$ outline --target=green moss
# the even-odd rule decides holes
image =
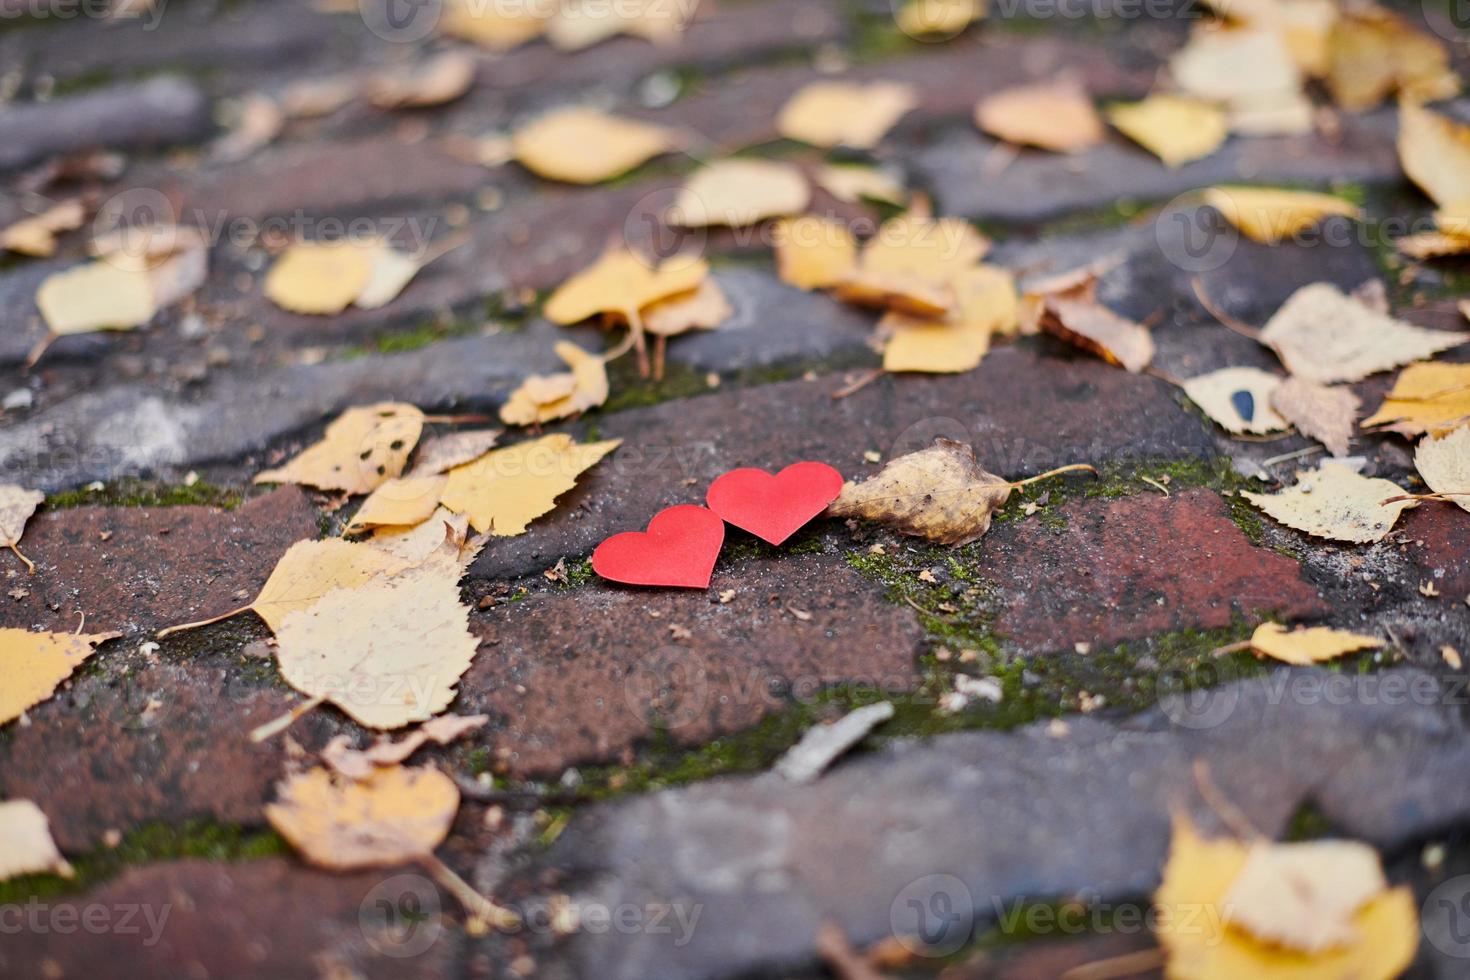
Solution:
[[[161,507],[187,505],[204,505],[233,510],[245,500],[245,494],[238,489],[218,487],[201,480],[190,485],[172,484],[126,478],[114,481],[96,490],[84,488],[60,492],[45,499],[44,509],[56,510],[89,505],[98,505],[118,507]]]
[[[193,858],[221,861],[257,859],[287,853],[287,844],[274,831],[247,828],[204,820],[190,820],[176,828],[158,822],[145,824],[126,834],[116,848],[102,847],[70,860],[76,875],[69,879],[51,874],[28,875],[0,882],[0,905],[85,891],[121,873],[129,867],[165,861]]]
[[[566,565],[566,581],[561,585],[566,590],[583,586],[594,580],[595,576],[589,559],[582,559]]]
[[[600,411],[611,412],[652,405],[706,393],[710,390],[703,374],[676,362],[666,362],[664,377],[657,381],[639,376],[636,358],[628,355],[609,364],[609,379],[611,395]]]
[[[1288,823],[1284,836],[1285,841],[1297,842],[1314,840],[1332,836],[1334,828],[1331,821],[1315,803],[1307,801],[1302,803],[1294,813]]]

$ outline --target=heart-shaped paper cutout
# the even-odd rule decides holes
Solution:
[[[774,476],[759,468],[740,468],[725,473],[712,483],[707,493],[707,503],[710,509],[726,521],[774,545],[779,545],[797,530],[822,512],[840,493],[845,479],[836,469],[824,463],[807,461],[789,465]]]
[[[661,511],[652,518],[644,532],[623,532],[607,538],[594,550],[591,561],[596,574],[612,581],[637,585],[707,588],[724,538],[724,523],[713,511],[696,505],[677,505]]]

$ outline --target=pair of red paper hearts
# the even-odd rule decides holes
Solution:
[[[624,584],[707,588],[724,538],[726,521],[776,546],[823,511],[839,495],[844,481],[838,470],[821,462],[798,462],[773,475],[759,468],[739,468],[723,474],[710,485],[706,497],[707,508],[696,505],[678,505],[662,510],[651,519],[645,532],[623,532],[605,539],[593,552],[592,568],[604,578]]]

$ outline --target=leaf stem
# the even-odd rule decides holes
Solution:
[[[498,905],[481,894],[434,854],[428,853],[421,860],[441,886],[451,893],[474,919],[485,926],[503,929],[514,929],[521,925],[521,918],[513,911]]]
[[[1006,485],[1013,489],[1028,485],[1054,476],[1069,472],[1086,471],[1097,475],[1096,467],[1088,464],[1070,464],[1037,475],[1023,480],[1011,482]]]
[[[1191,278],[1191,286],[1197,299],[1203,308],[1221,324],[1231,330],[1250,339],[1260,342],[1260,330],[1247,324],[1235,318],[1218,307],[1205,290],[1202,279],[1197,276]]]
[[[8,546],[15,554],[28,568],[28,574],[35,575],[35,564],[21,552],[16,543],[12,543]]]
[[[289,711],[283,715],[254,729],[250,734],[250,742],[255,743],[263,742],[285,731],[300,718],[322,704],[325,699],[321,696],[316,696]]]
[[[253,609],[253,602],[213,617],[197,621],[171,626],[159,631],[155,635],[155,639],[161,639],[176,633],[209,625],[231,618],[246,611]]]

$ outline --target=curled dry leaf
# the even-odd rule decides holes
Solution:
[[[1105,135],[1103,125],[1088,94],[1077,83],[1061,81],[1010,88],[982,100],[976,108],[975,117],[978,127],[985,132],[1007,142],[1067,153],[1081,152],[1102,142]]]
[[[423,442],[420,446],[413,466],[408,475],[412,477],[422,477],[443,473],[452,468],[472,461],[491,449],[503,433],[500,429],[470,430],[437,436]]]
[[[254,482],[295,483],[326,490],[338,490],[353,494],[366,493],[401,474],[420,436],[424,422],[424,415],[415,405],[385,402],[346,410],[328,426],[321,441],[308,447],[282,467],[262,472],[254,478]]]
[[[364,501],[346,528],[349,533],[382,526],[413,526],[425,521],[435,513],[447,481],[447,475],[435,474],[424,476],[412,476],[388,480],[375,489]]]
[[[879,332],[889,334],[884,349],[884,369],[890,371],[918,371],[936,373],[961,372],[977,366],[989,348],[992,335],[1013,333],[1017,325],[1017,297],[1014,277],[1006,270],[991,266],[975,265],[954,275],[950,281],[956,296],[956,307],[949,316],[940,321],[924,320],[890,312],[879,325]]]
[[[451,51],[431,58],[423,63],[383,73],[372,80],[367,87],[368,98],[376,106],[383,109],[415,108],[441,105],[456,100],[468,92],[475,79],[477,63],[475,58],[463,52]]]
[[[976,541],[988,531],[994,512],[1004,505],[1013,490],[1009,482],[984,470],[976,460],[971,446],[953,440],[938,439],[934,446],[890,460],[878,473],[862,483],[846,482],[838,498],[829,506],[829,513],[837,517],[853,517],[876,521],[903,533],[954,547]]]
[[[589,107],[567,107],[552,111],[517,130],[510,143],[515,158],[534,173],[545,178],[580,184],[590,184],[614,178],[675,147],[673,135],[663,127],[609,115]]]
[[[837,165],[823,165],[817,172],[814,179],[819,186],[841,201],[856,202],[864,198],[901,206],[905,203],[906,193],[902,183],[883,170],[869,166],[845,164]]]
[[[0,726],[13,720],[30,708],[50,698],[59,684],[71,676],[75,669],[92,654],[96,645],[122,634],[115,632],[89,635],[56,633],[38,633],[16,628],[0,628],[0,675],[6,680],[0,688]]]
[[[1470,333],[1434,330],[1414,326],[1376,311],[1328,283],[1313,283],[1295,291],[1263,328],[1258,339],[1275,351],[1291,374],[1322,383],[1359,380],[1369,375],[1423,359],[1470,340]]]
[[[74,877],[73,869],[60,853],[51,835],[47,818],[38,806],[30,800],[18,799],[0,802],[0,882],[22,875],[42,873],[53,873],[66,878]]]
[[[575,487],[579,476],[622,443],[619,439],[578,445],[566,434],[554,434],[492,451],[472,463],[451,470],[442,501],[448,509],[467,515],[476,531],[511,537],[525,532],[530,522],[553,509],[557,497]]]
[[[1374,637],[1323,627],[1302,628],[1290,631],[1277,623],[1262,623],[1254,632],[1248,644],[1257,655],[1272,658],[1286,663],[1305,666],[1332,660],[1351,652],[1382,647],[1382,641]]]
[[[486,715],[465,716],[445,715],[426,721],[396,742],[383,735],[366,750],[357,750],[349,747],[349,736],[337,735],[323,748],[322,759],[339,775],[359,780],[369,777],[376,767],[396,765],[405,761],[419,748],[431,742],[443,746],[485,725],[490,717]]]
[[[1406,887],[1387,889],[1373,851],[1364,845],[1339,841],[1321,841],[1302,844],[1246,844],[1230,838],[1204,839],[1188,819],[1176,816],[1168,860],[1154,902],[1158,917],[1157,936],[1167,955],[1169,976],[1198,980],[1230,980],[1242,977],[1292,977],[1298,980],[1337,980],[1350,975],[1358,980],[1389,980],[1400,975],[1416,954],[1419,925],[1412,891]],[[1342,943],[1321,948],[1323,935],[1345,937]]]
[[[78,198],[56,203],[40,213],[13,223],[0,231],[0,249],[36,257],[49,257],[55,254],[57,233],[78,229],[85,220],[86,212],[83,204]]]
[[[1046,296],[1038,322],[1039,328],[1100,357],[1109,363],[1121,366],[1133,373],[1141,372],[1153,359],[1156,348],[1148,328],[1123,317],[1094,301],[1074,298],[1065,293]]]
[[[1211,155],[1224,141],[1228,132],[1227,120],[1223,111],[1214,104],[1201,100],[1166,94],[1156,94],[1136,103],[1119,103],[1107,108],[1106,115],[1109,122],[1121,132],[1160,158],[1170,168]]]
[[[395,766],[379,768],[362,780],[335,779],[328,770],[319,767],[291,777],[277,785],[277,801],[266,806],[265,813],[272,826],[312,864],[336,871],[391,866],[427,857],[446,838],[459,807],[459,791],[451,779],[433,767],[410,768]]]
[[[456,514],[441,505],[428,520],[415,526],[383,526],[376,528],[365,544],[396,561],[398,568],[421,564],[433,558],[443,558],[445,541],[453,541],[459,549],[458,559],[462,568],[467,568],[484,544],[482,538],[468,539],[469,519],[461,514]]]
[[[641,328],[640,310],[655,302],[696,288],[708,277],[709,267],[703,260],[686,256],[674,256],[658,264],[626,249],[616,248],[604,252],[595,263],[562,284],[548,299],[543,312],[554,323],[570,325],[600,314],[613,314]]]
[[[855,305],[886,310],[921,318],[934,318],[948,315],[955,307],[956,300],[951,286],[906,274],[869,269],[860,265],[842,278],[832,290],[832,295],[842,301]]]
[[[1282,379],[1270,373],[1249,367],[1230,367],[1191,378],[1182,383],[1185,394],[1228,432],[1260,434],[1287,429],[1287,421],[1273,410],[1273,399]]]
[[[673,336],[695,329],[718,329],[735,311],[715,278],[708,278],[693,290],[657,301],[644,309],[641,315],[647,332],[656,336]]]
[[[1375,413],[1361,424],[1365,427],[1384,426],[1387,430],[1413,436],[1429,432],[1445,431],[1470,421],[1470,364],[1458,364],[1432,362],[1411,365],[1402,371],[1388,395]]]
[[[800,217],[783,219],[774,228],[774,243],[778,274],[782,281],[805,290],[834,286],[855,269],[858,254],[856,241],[845,223],[815,215],[805,215]]]
[[[1437,38],[1419,30],[1399,16],[1378,8],[1344,11],[1329,36],[1325,82],[1336,103],[1353,112],[1370,109],[1396,91],[1412,101],[1432,101],[1454,95],[1459,91],[1458,78],[1450,64],[1448,48]]]
[[[23,534],[26,523],[45,498],[42,492],[28,489],[12,484],[0,484],[0,548],[10,548],[26,565],[29,572],[34,573],[34,564],[22,554],[18,546]]]
[[[1463,425],[1441,436],[1428,436],[1419,443],[1415,455],[1416,468],[1428,487],[1436,493],[1443,494],[1463,509],[1470,511],[1470,426]]]
[[[1289,376],[1270,395],[1271,407],[1303,434],[1320,442],[1335,456],[1347,456],[1362,402],[1351,389],[1345,386],[1326,386],[1301,377]]]
[[[406,569],[386,571],[360,584],[333,589],[306,607],[286,614],[276,629],[278,661],[283,679],[306,695],[332,702],[364,726],[386,731],[428,719],[447,708],[454,698],[457,681],[469,666],[480,643],[468,627],[469,609],[460,601],[458,547],[452,542],[444,543],[450,560],[429,560]]]
[[[1223,185],[1209,188],[1204,193],[1204,202],[1215,208],[1231,224],[1253,241],[1269,244],[1276,244],[1314,226],[1329,216],[1360,217],[1360,210],[1349,202],[1333,195],[1281,189]]]
[[[690,177],[682,187],[670,212],[671,223],[685,227],[730,226],[739,227],[753,224],[768,218],[795,214],[804,210],[809,202],[810,189],[801,171],[791,164],[751,159],[726,159],[711,164]]]
[[[1411,101],[1403,101],[1399,107],[1398,155],[1404,171],[1441,208],[1460,210],[1470,207],[1470,126],[1448,118]]]
[[[571,368],[570,372],[548,375],[532,375],[511,393],[500,409],[500,419],[508,425],[528,426],[563,418],[602,404],[608,398],[609,386],[605,363],[601,355],[590,352],[568,341],[558,341],[554,349],[558,357]]]
[[[1387,480],[1365,477],[1342,465],[1325,462],[1318,470],[1298,472],[1296,486],[1275,494],[1242,493],[1243,497],[1280,523],[1318,537],[1355,543],[1367,543],[1382,540],[1393,527],[1402,511],[1418,505],[1411,499],[1384,505],[1383,500],[1404,495],[1404,489]]]
[[[864,84],[834,81],[819,81],[807,85],[790,98],[781,109],[776,120],[776,129],[783,137],[827,148],[843,145],[858,149],[872,149],[901,117],[917,105],[917,96],[911,85],[879,81]]]

